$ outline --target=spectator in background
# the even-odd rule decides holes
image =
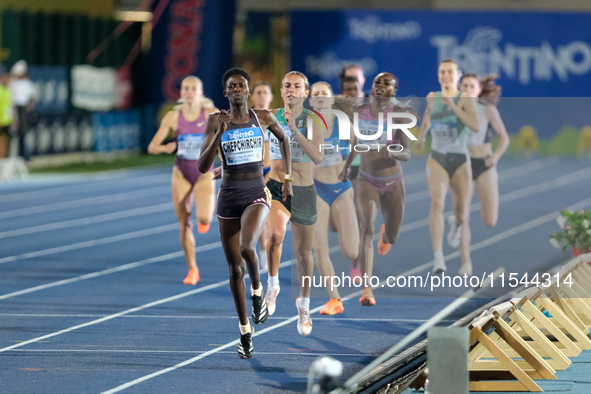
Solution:
[[[13,110],[11,93],[8,87],[10,76],[2,66],[0,66],[0,159],[7,158],[10,144],[10,136],[9,129],[13,119]]]
[[[364,88],[365,78],[363,71],[361,67],[355,64],[350,64],[343,67],[341,71],[338,76],[342,81],[345,76],[352,76],[358,79],[359,85],[358,97],[366,97],[365,93],[363,89]]]
[[[340,83],[341,95],[345,97],[354,98],[360,97],[359,94],[362,93],[359,82],[357,78],[353,76],[345,76],[340,79]]]
[[[25,160],[29,160],[30,155],[25,146],[25,137],[31,125],[32,112],[35,105],[35,88],[33,83],[29,78],[27,74],[27,63],[23,60],[19,60],[13,66],[11,70],[12,77],[9,84],[9,88],[12,94],[12,98],[16,113],[15,124],[17,132],[19,144],[19,156],[22,156]]]

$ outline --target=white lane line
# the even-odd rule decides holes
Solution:
[[[78,325],[55,332],[29,340],[25,341],[0,349],[0,353],[8,351],[22,346],[56,336],[100,323],[143,310],[187,297],[192,295],[197,294],[229,284],[229,280],[225,280],[219,282],[172,296],[129,309]],[[296,259],[286,261],[280,264],[278,268],[283,268],[292,264]],[[244,276],[248,279],[248,274]],[[321,305],[318,310],[322,308]]]
[[[54,212],[58,210],[68,209],[108,203],[125,201],[130,199],[139,198],[143,198],[167,193],[170,194],[170,187],[159,186],[152,188],[102,196],[93,197],[75,200],[23,208],[0,212],[0,219],[4,219],[48,212]]]
[[[8,351],[39,341],[110,320],[142,310],[180,299],[212,289],[226,285],[230,282],[227,280],[214,284],[146,304],[75,326],[25,341],[0,349],[0,353]],[[206,352],[198,356],[160,371],[150,374],[107,391],[102,394],[109,394],[117,392],[163,374],[185,366],[237,344],[239,340],[235,340],[219,347]],[[505,238],[527,230],[532,228],[532,223],[539,225],[555,218],[558,212],[554,212],[529,222],[524,225],[518,226],[519,230],[512,229],[504,232],[505,236],[503,237],[496,236],[477,244],[473,246],[474,250],[493,244]],[[286,325],[297,320],[298,316],[296,315],[282,322],[266,328],[254,334],[254,336],[258,336]],[[571,206],[566,209],[577,209],[585,207],[591,203],[591,197]],[[350,300],[357,295],[361,294],[361,290],[349,295],[341,300],[345,301]],[[418,267],[400,274],[399,276],[406,276],[416,272]],[[293,259],[280,264],[280,268],[292,265]],[[324,306],[322,305],[310,310],[311,314],[318,312]],[[433,264],[432,262],[422,265],[423,269]],[[454,258],[453,253],[445,257],[448,259]],[[460,254],[455,252],[456,258]]]
[[[27,258],[38,257],[45,255],[57,253],[63,251],[67,251],[107,243],[134,238],[137,232],[131,232],[129,238],[124,234],[117,236],[77,243],[60,247],[46,249],[44,250],[0,258],[0,264],[19,260]],[[549,165],[553,162],[552,157],[547,159],[541,159],[519,166],[514,169],[501,172],[498,177],[502,178],[502,173],[509,173],[506,175],[511,175],[511,173],[522,175]],[[429,198],[429,190],[409,194],[404,198],[407,203],[423,200]],[[427,222],[427,218],[423,221],[415,222],[414,225],[422,226]],[[480,204],[472,205],[472,212],[476,211],[480,208]],[[214,216],[214,223],[218,216]],[[414,229],[412,227],[408,229]]]
[[[84,225],[100,223],[115,220],[172,210],[173,206],[172,202],[160,204],[105,214],[91,217],[76,219],[30,227],[0,232],[0,239],[37,233],[47,231]]]
[[[103,350],[91,349],[19,349],[14,352],[29,352],[52,353],[74,353],[78,352],[91,353],[135,353],[139,354],[143,353],[148,354],[152,353],[161,354],[168,354],[172,355],[177,354],[198,354],[207,352],[205,351],[201,351],[163,350],[127,350],[107,349]],[[356,356],[365,357],[370,356],[375,357],[379,356],[379,353],[335,353],[329,350],[330,351],[306,352],[297,351],[287,352],[257,352],[256,355],[283,355],[292,356],[297,355],[318,357],[319,356]],[[235,354],[237,351],[220,351],[219,354]],[[42,370],[56,370],[52,368],[45,368]]]
[[[86,192],[94,190],[116,189],[113,184],[114,182],[123,183],[125,187],[143,185],[163,183],[171,180],[171,175],[151,175],[139,177],[123,177],[98,179],[92,182],[82,185],[78,183],[46,189],[41,188],[36,190],[19,193],[15,193],[4,195],[0,195],[0,200],[2,203],[13,202],[19,202],[34,199],[46,199],[50,197],[67,196],[71,193],[82,192]],[[109,184],[96,182],[102,180],[109,181]],[[80,190],[82,186],[84,189]]]
[[[553,180],[547,181],[540,184],[531,186],[500,196],[500,204],[512,201],[538,193],[549,190],[553,190],[560,186],[564,186],[574,182],[579,181],[591,175],[591,168],[585,168],[574,173],[562,176]],[[97,272],[43,285],[38,286],[7,294],[0,296],[0,300],[34,292],[57,286],[76,282],[112,273],[134,268],[143,265],[149,264],[152,262],[143,263],[143,261],[125,265],[127,268],[114,271],[116,268]],[[402,225],[399,231],[401,233],[421,228],[428,225],[428,219],[422,219],[408,224]],[[480,203],[471,205],[471,213],[480,210]],[[340,249],[338,245],[330,249],[330,254]],[[379,232],[372,237],[375,242],[379,239]],[[208,244],[199,247],[208,248],[202,250],[207,250],[214,249],[207,246],[213,244]],[[450,211],[444,214],[446,218],[454,212]],[[221,242],[217,242],[218,247],[221,246]],[[164,256],[156,257],[158,259]],[[176,256],[169,258],[175,258]]]
[[[101,276],[123,271],[135,268],[184,256],[184,251],[179,251],[152,258],[147,259],[95,272],[75,277],[29,288],[0,296],[0,300],[7,299],[13,297],[38,291],[50,288],[68,284]],[[221,241],[196,247],[195,252],[197,253],[221,247]]]
[[[37,286],[6,294],[0,296],[0,300],[11,298],[17,296],[51,288],[93,278],[127,270],[154,263],[165,261],[185,255],[183,251],[179,251],[135,262],[129,263],[124,265],[87,274],[42,285]],[[211,243],[195,247],[195,253],[198,253],[222,247],[221,241]],[[292,228],[288,227],[285,232],[290,232]],[[335,247],[331,253],[337,250],[339,247]],[[264,274],[267,270],[263,270],[259,271]],[[179,225],[171,225],[176,227]]]
[[[528,187],[504,194],[499,197],[499,204],[510,202],[542,192],[556,189],[560,186],[564,186],[581,180],[587,177],[591,176],[591,168],[585,168],[576,172],[534,185]],[[428,218],[400,226],[400,232],[413,230],[428,225]],[[480,203],[471,204],[470,211],[471,213],[480,211]],[[446,218],[453,214],[453,211],[444,212],[444,217]],[[374,241],[379,239],[379,233],[373,237]]]
[[[0,258],[0,264],[11,262],[23,259],[33,258],[68,251],[116,242],[142,237],[161,233],[174,230],[179,228],[179,223],[174,223],[143,230],[135,231],[114,236],[86,241],[76,243],[68,245],[46,249],[28,253]]]
[[[235,340],[200,355],[159,371],[149,374],[106,391],[101,394],[112,394],[126,389],[148,380],[191,364],[208,356],[219,352],[238,343],[240,340]],[[506,231],[496,236],[490,238],[473,246],[470,250],[477,250],[495,243],[514,235],[555,219],[559,211],[540,217],[522,225]],[[266,333],[286,325],[298,319],[297,314],[288,319],[255,333],[253,337]],[[431,266],[434,262],[430,262],[405,272],[396,276],[407,276],[417,272],[418,269],[422,270]],[[567,209],[576,209],[585,207],[591,203],[591,197],[575,204]],[[344,302],[355,298],[362,293],[361,289],[341,299]],[[460,257],[458,251],[446,256],[446,260]],[[310,310],[310,314],[314,314],[324,307],[324,305]],[[386,283],[385,279],[378,286]]]
[[[224,319],[236,319],[235,315],[222,316],[218,315],[201,315],[195,316],[173,315],[126,315],[121,318],[161,319],[199,320]],[[324,320],[336,322],[341,321],[356,321],[365,322],[369,321],[380,322],[408,322],[412,323],[417,322],[424,322],[428,319],[415,319],[393,318],[352,318],[344,317],[341,315],[334,315],[336,316],[324,317],[318,317],[314,320]],[[97,317],[104,317],[109,315],[101,314],[37,314],[33,313],[29,314],[9,313],[0,313],[0,316],[7,317],[46,317],[51,318],[55,317],[70,318]],[[269,316],[268,320],[281,320],[288,319],[289,316],[282,317],[278,316]],[[441,320],[444,322],[454,322],[457,320]]]
[[[547,158],[539,159],[505,170],[499,172],[499,180],[504,180],[524,175],[555,164],[557,158],[555,155]],[[413,174],[406,176],[404,181],[406,185],[427,181],[426,172]]]

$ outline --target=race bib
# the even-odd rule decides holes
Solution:
[[[359,127],[359,131],[361,135],[366,136],[372,136],[378,134],[379,121],[359,119],[358,123]],[[384,123],[380,137],[377,139],[369,140],[365,140],[361,138],[358,138],[359,143],[368,145],[370,148],[370,150],[378,150],[378,145],[388,145],[386,128],[386,124]]]
[[[199,159],[201,147],[204,139],[204,134],[182,134],[177,137],[177,157],[188,160],[197,160]]]
[[[264,137],[262,131],[257,127],[246,128],[231,130],[224,133],[221,139],[221,146],[227,165],[236,165],[255,162],[259,162],[263,160],[263,147]]]
[[[340,147],[339,146],[340,140],[337,138],[324,139],[323,155],[323,159],[319,166],[324,167],[332,166],[341,163],[343,160],[343,149],[336,149]],[[327,146],[330,145],[330,147]]]
[[[270,155],[270,159],[273,160],[281,160],[282,156],[279,141],[272,132],[269,135],[269,139],[270,143],[269,145]],[[291,132],[287,126],[286,125],[282,125],[283,130],[287,137],[288,136],[291,140]]]
[[[290,139],[291,157],[292,161],[300,161],[304,158],[304,154],[303,150],[296,139],[294,135],[293,136],[290,131]],[[282,125],[285,131],[286,127],[289,130],[287,125]]]
[[[458,130],[455,122],[440,122],[432,121],[431,131],[434,141],[436,141],[436,144],[453,144],[456,140],[458,136]]]

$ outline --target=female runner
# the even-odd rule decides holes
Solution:
[[[312,324],[309,313],[309,297],[311,284],[309,280],[304,280],[305,276],[312,278],[314,265],[312,254],[312,247],[314,235],[314,226],[317,220],[316,193],[313,176],[314,164],[320,164],[323,154],[320,148],[323,138],[320,128],[314,124],[312,141],[308,141],[306,131],[308,111],[304,111],[303,100],[309,93],[309,82],[305,75],[297,71],[291,71],[286,74],[282,82],[281,94],[284,102],[284,107],[276,111],[275,116],[285,131],[290,136],[294,199],[281,199],[281,192],[284,179],[292,178],[284,166],[284,161],[275,138],[271,135],[270,146],[271,170],[267,184],[273,199],[267,225],[269,236],[268,258],[269,268],[268,288],[265,298],[270,314],[274,314],[276,298],[280,290],[278,272],[282,249],[283,240],[285,236],[287,223],[291,219],[291,228],[297,262],[297,268],[300,285],[300,297],[295,301],[299,316],[297,324],[298,332],[304,336],[311,332]]]
[[[464,232],[469,232],[469,222],[466,214],[470,204],[469,193],[472,181],[472,172],[467,144],[468,134],[479,129],[479,122],[473,99],[467,94],[460,92],[457,88],[461,73],[456,63],[451,60],[445,60],[439,64],[438,77],[441,88],[441,92],[431,92],[427,97],[427,104],[417,143],[419,149],[423,148],[427,131],[431,131],[432,135],[431,153],[427,160],[427,178],[431,199],[429,218],[429,224],[434,255],[434,265],[433,272],[440,273],[446,270],[442,249],[444,227],[443,212],[447,190],[451,190],[454,215],[449,221],[450,229],[447,238],[449,245],[457,249]],[[460,274],[471,274],[472,269],[469,246],[466,242],[460,251],[462,259]]]
[[[509,146],[509,138],[502,119],[496,106],[501,88],[494,83],[498,76],[494,74],[481,78],[474,74],[468,73],[463,76],[460,85],[460,90],[472,97],[480,97],[476,105],[480,126],[477,132],[468,134],[468,146],[471,162],[473,182],[469,191],[469,201],[472,201],[475,186],[477,190],[481,207],[480,212],[485,226],[494,227],[497,223],[499,208],[498,174],[496,168],[496,164]],[[460,250],[470,247],[471,233],[469,228],[464,231],[460,245]],[[499,135],[499,142],[494,153],[490,142],[491,128]],[[471,266],[467,266],[464,272],[468,275],[472,274]],[[470,210],[466,209],[467,221],[469,221]]]
[[[247,268],[251,281],[252,319],[255,324],[260,324],[267,320],[268,314],[266,305],[262,298],[263,288],[260,283],[257,254],[255,248],[270,210],[270,194],[264,183],[263,172],[263,153],[264,131],[267,127],[277,140],[284,158],[284,165],[289,173],[290,167],[290,156],[289,141],[275,117],[268,110],[252,110],[248,108],[247,101],[251,91],[249,87],[250,77],[243,69],[232,68],[223,75],[224,94],[228,99],[230,106],[229,113],[224,110],[210,115],[205,132],[202,151],[199,160],[199,169],[205,170],[211,167],[217,150],[219,150],[224,174],[218,197],[217,210],[222,246],[229,266],[230,276],[230,285],[239,320],[239,327],[241,334],[238,350],[239,358],[251,358],[254,354],[252,335],[254,331],[249,322],[246,310],[244,274]],[[284,200],[291,196],[291,184],[288,180],[283,185],[281,193]]]
[[[212,168],[208,168],[203,174],[199,171],[198,160],[203,139],[207,117],[218,109],[212,106],[204,106],[202,100],[203,94],[202,83],[200,79],[191,75],[181,82],[181,94],[182,103],[178,109],[169,112],[165,115],[157,132],[148,147],[148,152],[152,154],[167,153],[173,153],[178,146],[176,163],[172,172],[172,192],[174,208],[180,227],[180,241],[189,269],[188,276],[183,280],[183,284],[194,285],[200,280],[199,270],[196,263],[195,246],[191,216],[193,201],[197,201],[196,206],[196,212],[199,233],[203,234],[207,232],[213,217],[214,203],[214,184],[212,172]],[[177,141],[161,145],[172,130],[175,134]]]
[[[409,138],[399,129],[393,136],[393,141],[388,141],[385,120],[388,112],[403,111],[390,102],[398,90],[398,80],[392,73],[382,72],[373,79],[370,103],[357,105],[352,109],[359,114],[359,132],[364,135],[371,136],[376,134],[381,126],[383,131],[379,139],[370,140],[356,139],[356,143],[364,144],[370,149],[366,152],[360,153],[361,161],[357,178],[358,188],[355,193],[355,200],[360,228],[360,242],[357,260],[363,277],[371,278],[373,267],[373,251],[372,240],[377,213],[381,207],[384,224],[380,228],[380,238],[378,242],[378,252],[384,256],[397,240],[404,213],[404,177],[400,161],[407,161],[411,156]],[[367,281],[359,301],[362,306],[375,306],[375,298]],[[349,155],[341,175],[342,181],[348,181],[351,164],[358,152],[353,149]],[[383,113],[384,125],[379,125],[379,113]]]
[[[332,113],[324,116],[328,126],[328,130],[323,130],[324,141],[322,162],[314,168],[314,181],[318,195],[317,200],[318,219],[313,242],[315,261],[321,277],[333,277],[335,273],[329,254],[328,228],[331,215],[338,232],[340,249],[345,258],[352,260],[357,257],[359,245],[359,232],[351,182],[342,183],[339,178],[344,164],[341,150],[335,147],[348,146],[348,142],[339,140],[339,131],[338,122]],[[333,108],[334,99],[333,93],[329,84],[325,82],[318,82],[312,85],[310,104],[317,111]],[[338,289],[326,286],[331,299],[319,313],[331,315],[342,313],[344,309]]]

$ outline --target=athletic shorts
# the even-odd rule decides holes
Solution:
[[[471,158],[472,172],[473,180],[475,180],[486,171],[490,169],[492,167],[488,167],[485,165],[485,161],[487,157],[483,158]]]
[[[304,225],[312,225],[316,223],[317,219],[317,212],[316,189],[314,185],[306,186],[292,186],[293,192],[294,193],[293,197],[283,201],[282,192],[283,183],[277,181],[270,178],[266,185],[270,191],[273,200],[280,202],[291,214],[291,221],[294,223]]]
[[[252,205],[259,204],[264,205],[270,209],[271,201],[271,195],[268,188],[265,186],[264,179],[262,177],[249,180],[229,180],[224,177],[218,194],[217,205],[217,217],[225,219],[239,219],[247,208]]]
[[[438,162],[446,171],[451,179],[456,170],[463,164],[469,160],[466,154],[451,153],[443,154],[436,151],[432,151],[430,156]]]

